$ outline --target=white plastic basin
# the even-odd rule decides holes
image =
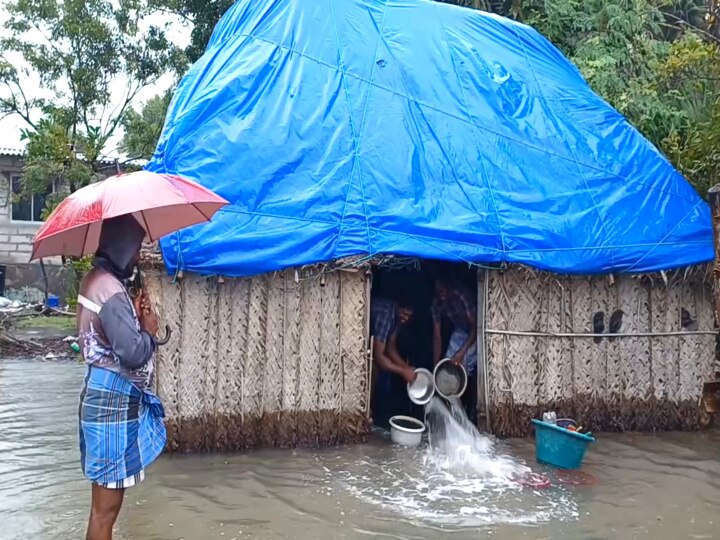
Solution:
[[[398,415],[392,417],[389,422],[390,426],[391,440],[397,444],[410,447],[415,447],[421,444],[422,435],[425,430],[424,422],[408,416]]]

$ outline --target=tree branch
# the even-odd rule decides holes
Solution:
[[[106,132],[101,138],[101,147],[103,147],[114,133],[117,128],[124,117],[125,112],[141,90],[146,87],[157,82],[158,77],[151,77],[139,82],[135,87],[136,88],[130,90],[124,101],[108,128]]]
[[[5,99],[0,98],[0,103],[6,110],[5,116],[9,116],[16,115],[20,116],[32,129],[37,130],[36,124],[32,120],[30,116],[19,108],[13,96],[13,101],[11,102]]]
[[[195,24],[195,20],[187,15],[179,11],[174,11],[170,9],[159,6],[153,7],[153,11],[167,15],[171,15],[176,16],[180,18],[188,24],[194,26]]]
[[[716,44],[720,44],[720,39],[708,32],[694,25],[688,21],[676,15],[669,13],[663,12],[664,15],[669,18],[674,20],[680,24],[680,26],[686,26],[692,29],[701,34],[706,38],[716,43]]]
[[[22,97],[25,111],[23,116],[21,115],[25,120],[33,129],[37,129],[36,126],[31,119],[31,107],[30,102],[27,98],[25,93],[22,87],[18,82],[16,84],[20,93]]]
[[[17,74],[15,71],[11,78],[3,78],[2,83],[7,87],[11,97],[11,100],[0,98],[0,103],[6,108],[6,113],[15,114],[19,115],[31,128],[36,129],[36,126],[31,117],[31,109],[32,111],[31,101],[27,99],[25,92],[17,79]],[[18,101],[18,92],[22,100],[22,106]],[[4,57],[0,56],[6,63],[8,62]]]

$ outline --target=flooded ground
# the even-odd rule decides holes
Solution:
[[[287,539],[436,539],[441,535],[460,540],[493,537],[508,539],[653,539],[720,538],[720,433],[602,436],[588,454],[584,470],[598,479],[596,485],[580,486],[556,485],[544,490],[523,489],[504,482],[488,482],[439,467],[424,452],[396,448],[377,436],[369,444],[315,451],[273,450],[234,455],[194,456],[166,456],[150,469],[146,482],[129,492],[116,537],[124,540]],[[82,538],[89,499],[89,487],[79,471],[76,437],[77,399],[84,371],[81,365],[52,362],[0,360],[0,540]],[[535,469],[532,441],[512,441],[501,448],[504,453],[524,460]]]

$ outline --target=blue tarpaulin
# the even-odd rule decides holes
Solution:
[[[204,274],[249,275],[360,254],[393,254],[479,263],[521,263],[560,273],[647,272],[712,260],[712,234],[709,207],[665,158],[612,108],[591,91],[576,68],[547,40],[527,26],[487,13],[421,0],[239,0],[219,22],[206,52],[183,79],[174,96],[151,170],[180,174],[200,182],[232,202],[209,223],[188,229],[162,240],[163,255],[171,271],[179,268]]]

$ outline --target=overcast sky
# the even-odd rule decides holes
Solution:
[[[23,120],[17,116],[11,116],[0,120],[0,147],[14,149],[23,149],[23,144],[20,139],[22,129],[27,126]],[[165,91],[173,83],[173,77],[169,75],[161,78],[158,83],[143,89],[134,103],[134,108],[137,108],[152,97]],[[171,25],[172,29],[168,34],[178,46],[185,47],[189,42],[190,30],[178,20],[176,21],[165,16],[165,22]],[[113,103],[108,110],[118,106],[124,99],[127,88],[125,80],[117,80],[111,90]],[[52,97],[52,93],[41,91],[39,81],[35,80],[23,85],[23,90],[31,97]],[[119,154],[116,149],[123,135],[119,129],[109,142],[105,152],[109,157],[115,157]],[[5,7],[7,0],[0,0],[0,25],[4,24],[8,17]],[[158,19],[153,17],[153,22],[157,25]],[[13,58],[13,62],[22,60]],[[0,33],[4,31],[0,26]]]

